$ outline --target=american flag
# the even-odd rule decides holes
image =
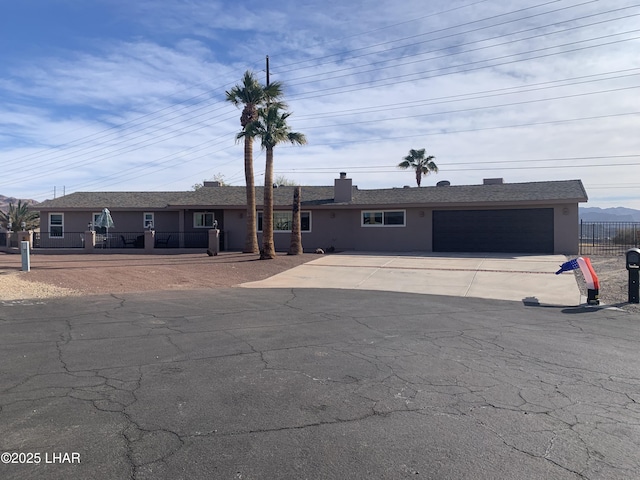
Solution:
[[[580,268],[577,259],[574,259],[567,262],[566,262],[560,266],[561,268],[556,273],[556,275],[561,273],[565,271],[569,271],[574,270]]]

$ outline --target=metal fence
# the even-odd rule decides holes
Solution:
[[[163,249],[170,248],[208,248],[208,230],[196,232],[155,232],[155,248]],[[118,232],[108,234],[96,233],[95,248],[121,249],[145,248],[145,239],[144,232]],[[64,232],[63,236],[52,236],[47,232],[33,232],[33,248],[45,248],[49,249],[58,248],[84,248],[85,242],[85,232]],[[224,250],[224,234],[220,231],[220,250]]]
[[[63,236],[53,236],[46,232],[33,232],[33,248],[84,248],[84,232],[64,232]]]
[[[640,222],[588,222],[580,221],[579,244],[580,255],[608,255],[612,256],[624,254],[629,248],[638,248],[640,244]]]
[[[203,231],[191,232],[184,232],[180,233],[176,232],[156,232],[155,237],[155,248],[180,248],[180,239],[182,239],[182,248],[196,248],[201,249],[209,247],[209,233],[208,229]],[[226,250],[225,249],[224,231],[220,231],[219,238],[219,247],[220,251]]]
[[[209,235],[207,230],[203,231],[195,232],[185,232],[181,233],[175,232],[156,232],[155,237],[155,248],[180,248],[180,240],[182,237],[182,248],[208,248]],[[222,238],[220,243],[223,244]]]

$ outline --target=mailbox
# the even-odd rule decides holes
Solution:
[[[640,249],[636,248],[631,248],[626,253],[626,268],[629,272],[629,303],[640,303]]]
[[[631,248],[626,253],[626,269],[630,271],[640,269],[640,249],[636,248]]]

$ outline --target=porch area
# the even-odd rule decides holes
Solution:
[[[0,234],[0,251],[12,252],[18,250],[22,241],[28,241],[34,253],[42,251],[62,253],[66,251],[76,253],[143,253],[178,253],[182,251],[193,253],[198,250],[203,252],[209,250],[215,254],[225,250],[224,232],[214,229],[198,232],[158,232],[151,230],[140,232],[127,232],[99,233],[95,231],[73,232],[64,232],[64,236],[56,236],[46,232],[8,232]]]

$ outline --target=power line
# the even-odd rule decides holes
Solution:
[[[374,123],[378,124],[382,122],[395,121],[402,119],[416,118],[439,115],[448,115],[456,113],[461,113],[480,110],[499,108],[536,103],[546,101],[551,101],[607,93],[622,91],[640,88],[640,84],[635,86],[625,87],[614,89],[592,92],[588,92],[577,94],[546,98],[501,104],[477,107],[473,107],[462,109],[437,112],[399,117],[389,117],[382,119],[365,120],[361,121],[347,123],[305,127],[306,130],[313,129],[341,127],[353,125],[358,125],[370,123]]]
[[[566,161],[587,160],[615,159],[632,158],[640,157],[640,153],[636,154],[620,155],[586,156],[561,157],[551,158],[534,158],[518,160],[494,160],[467,162],[446,162],[446,166],[473,165],[498,164],[527,163],[536,163]],[[312,171],[335,170],[335,167],[304,167],[291,169],[289,171],[298,173]],[[365,166],[352,165],[342,166],[346,170],[389,168],[388,163],[387,165]]]
[[[551,27],[599,16],[632,8],[637,8],[637,5],[620,8],[574,18],[541,26],[540,25],[522,30],[455,45],[455,48],[481,43],[532,31],[537,31]],[[434,38],[419,42],[410,44],[405,44],[382,51],[376,50],[372,52],[361,55],[347,57],[348,60],[359,58],[372,55],[378,55],[396,50],[403,49],[450,38],[458,38],[464,35],[522,20],[528,20],[541,14],[528,17],[525,17],[487,26]],[[485,49],[508,44],[561,33],[565,33],[569,31],[610,22],[629,18],[639,14],[632,14],[626,16],[604,20],[590,24],[576,26],[565,29],[518,39],[502,43],[463,52],[457,52],[452,55]],[[445,47],[415,54],[403,55],[391,60],[399,60],[403,58],[411,58],[450,49],[452,46]],[[326,72],[332,79],[335,78],[335,73],[343,71],[354,70],[361,67],[356,66]],[[311,77],[316,78],[317,74],[313,74],[295,78],[291,80],[298,80]],[[384,59],[383,61],[367,63],[367,66],[390,62]],[[414,38],[417,36],[411,36],[385,43],[393,43],[410,38]],[[378,45],[364,47],[358,50],[373,48]],[[432,35],[434,32],[417,35],[419,36]],[[456,27],[448,27],[439,31],[449,30]],[[568,8],[573,8],[576,6],[571,6],[558,10],[564,10]],[[410,62],[405,64],[395,65],[393,67],[409,64],[414,62]],[[288,73],[295,70],[285,71],[283,73]],[[556,12],[555,10],[544,14]]]
[[[640,166],[640,161],[633,163],[594,164],[555,165],[545,165],[541,166],[537,165],[527,166],[499,167],[478,167],[455,169],[446,169],[446,166],[439,166],[439,173],[478,171],[492,171],[515,170],[529,170],[552,169],[565,169],[588,168],[605,167],[609,168],[615,166]],[[358,173],[402,173],[406,175],[406,170],[392,169],[387,170],[362,170]],[[300,173],[294,169],[278,169],[273,172],[282,174],[286,173]],[[323,171],[305,171],[304,174],[327,174]]]
[[[593,77],[633,71],[640,72],[640,67],[628,69],[557,80],[536,83],[513,87],[506,87],[495,89],[424,99],[417,99],[413,101],[344,110],[327,112],[321,114],[297,115],[297,120],[310,118],[314,119],[330,117],[346,116],[356,114],[372,113],[407,108],[414,108],[445,103],[449,103],[525,93],[536,91],[573,86],[616,79],[639,76],[639,72],[594,79]],[[578,80],[587,78],[593,78],[589,80],[570,82],[572,80]]]
[[[395,86],[401,83],[413,82],[418,79],[423,80],[463,73],[467,73],[488,68],[494,68],[507,65],[569,53],[572,53],[588,49],[612,45],[629,41],[640,39],[640,36],[595,45],[576,48],[568,50],[540,55],[481,66],[458,70],[446,73],[440,73],[436,75],[426,76],[430,73],[459,67],[460,65],[400,75],[385,78],[382,82],[386,83],[371,82],[367,83],[369,88],[378,88],[382,87]],[[321,92],[316,95],[303,94],[291,96],[298,100],[322,97],[325,98],[330,95],[334,95],[348,93],[363,90],[363,87],[351,89],[345,89],[344,85],[336,87],[324,88]],[[466,63],[461,66],[471,65],[523,55],[537,51],[548,50],[577,43],[582,43],[587,41],[583,40],[579,42],[572,42],[562,45],[555,45],[550,47],[487,59]],[[640,28],[632,31],[598,37],[598,39],[640,31]],[[354,83],[346,86],[348,87],[362,84],[360,83]]]
[[[125,152],[130,152],[142,149],[150,146],[155,145],[172,138],[175,138],[175,136],[168,136],[172,133],[167,133],[147,142],[147,143],[142,142],[138,142],[133,144],[134,149],[129,146],[123,146],[117,149],[118,150],[113,150],[114,147],[97,146],[93,145],[86,148],[93,148],[89,153],[93,153],[98,154],[93,158],[102,158],[106,156],[111,155],[118,153]],[[153,125],[149,125],[149,128],[152,127],[158,126],[158,128],[152,132],[162,131],[161,128],[170,128],[174,126],[180,124],[176,122],[166,126],[161,126],[168,121],[162,121],[164,122],[157,123]],[[67,170],[78,166],[82,163],[84,165],[94,163],[96,163],[101,160],[88,161],[82,161],[84,162],[76,162],[67,166]],[[203,124],[205,122],[201,122],[186,126],[181,130],[187,130],[192,129],[187,133],[191,133],[199,129],[192,128],[195,126]],[[149,115],[167,110],[174,110],[176,105],[172,105],[162,109],[157,112],[153,112],[149,114],[144,115],[139,118],[145,118]],[[597,38],[586,39],[579,42],[572,42],[571,44],[581,43],[595,40],[600,39],[605,37],[595,37]],[[62,158],[61,162],[62,161],[68,161],[68,154],[63,154],[59,157],[53,157],[53,159]],[[322,88],[324,89],[318,90],[319,94],[317,96],[323,95],[324,97],[327,93],[327,89]],[[220,116],[219,117],[215,117],[211,120],[217,120],[220,122],[227,120],[228,119],[224,117]],[[184,111],[188,110],[185,115],[192,115],[192,113],[189,109],[191,105],[185,105]],[[590,117],[593,118],[608,118],[614,116],[619,116],[618,114],[609,115],[596,117]],[[588,117],[581,119],[562,120],[559,122],[575,121],[589,119]],[[203,96],[211,92],[206,92],[191,98],[194,99]],[[144,127],[146,122],[142,122],[137,124],[136,128]],[[516,125],[511,127],[527,126],[536,125],[534,124],[525,124],[521,125]],[[515,55],[522,55],[533,52],[531,50],[527,52],[521,52]],[[64,169],[56,168],[55,169],[51,169],[48,171],[64,171]],[[489,129],[500,128],[510,128],[510,126],[503,126],[499,127],[492,127]],[[129,140],[134,140],[142,137],[142,135],[136,136],[138,137],[129,138]],[[71,158],[79,158],[79,150],[74,153],[76,156]],[[543,5],[547,5],[556,2],[549,2],[535,6],[536,7]],[[177,118],[182,118],[182,116],[175,116],[167,120],[173,120]],[[495,65],[489,65],[480,68],[488,68],[495,67]],[[614,35],[620,35],[627,34],[630,32],[622,32]],[[364,90],[370,87],[362,87],[356,90]],[[479,62],[471,62],[473,63],[463,64],[464,65],[472,65]],[[461,73],[459,72],[453,72],[451,73],[447,73],[442,75],[449,75],[453,73]],[[475,23],[487,19],[483,19],[473,22],[468,23]],[[410,116],[406,116],[404,117],[397,117],[400,118],[413,118]],[[559,46],[557,45],[552,47],[548,47],[546,48],[558,48]],[[578,5],[585,5],[588,3],[594,3],[592,2],[587,2]],[[611,42],[603,45],[609,45],[617,42]],[[540,57],[533,57],[533,59],[548,56],[544,55]],[[557,54],[563,54],[568,52],[558,52]],[[518,61],[532,60],[530,59],[523,59]],[[199,118],[197,117],[189,117],[189,121],[193,118]],[[150,165],[158,162],[148,162]],[[623,41],[629,41],[634,39],[620,40]],[[119,127],[112,127],[108,130],[114,129]],[[478,41],[480,42],[487,41],[487,39]],[[320,115],[314,118],[323,118]],[[48,157],[48,160],[50,164],[51,157]],[[488,60],[482,60],[485,61],[496,60],[494,59],[490,59]],[[537,124],[545,124],[550,122],[545,122],[543,123],[539,123]],[[127,135],[133,135],[133,133],[127,133]],[[583,48],[595,48],[592,46],[588,47]],[[601,79],[600,81],[609,80],[607,79]],[[301,97],[304,98],[315,98],[313,97]],[[476,129],[474,130],[467,130],[470,131],[479,131]],[[450,133],[461,133],[459,132],[447,132]],[[509,12],[508,14],[512,14],[515,12]],[[569,44],[561,45],[562,46],[571,45]],[[210,114],[212,112],[206,112],[206,114]],[[122,126],[127,124],[130,122],[126,122]],[[483,108],[492,108],[490,107],[480,107]],[[307,116],[313,119],[313,116]],[[616,9],[615,11],[622,10],[620,9]],[[513,88],[521,88],[519,87],[510,87]],[[503,14],[499,16],[507,15],[507,14]],[[540,50],[532,50],[535,52]],[[575,51],[574,50],[570,50],[569,52]],[[348,93],[346,92],[338,92],[341,93]],[[522,92],[514,92],[517,93],[524,93]],[[627,8],[633,8],[631,7],[624,7]],[[504,57],[497,57],[500,58],[506,58]],[[551,25],[557,25],[556,23]],[[521,33],[520,31],[515,33]],[[506,63],[512,63],[511,61]],[[296,98],[293,95],[292,98]],[[544,100],[538,100],[543,102]],[[180,129],[176,130],[180,132]],[[134,168],[140,168],[139,166]],[[526,9],[520,9],[523,10],[528,10]],[[453,27],[447,27],[450,28],[455,28]],[[631,88],[636,88],[634,87],[628,87]],[[562,97],[556,97],[559,98],[564,98]],[[627,114],[621,114],[624,115],[629,115]],[[46,174],[40,175],[45,176]],[[533,6],[529,8],[534,8]],[[623,18],[628,18],[627,16]],[[602,46],[601,44],[597,46]],[[388,68],[393,68],[392,66]],[[476,70],[475,68],[471,70]],[[433,78],[432,76],[428,78]],[[395,84],[399,82],[394,82]],[[630,114],[635,114],[634,112]],[[106,150],[108,148],[111,150]],[[160,163],[165,163],[164,161]],[[61,147],[64,148],[64,145]],[[610,12],[615,10],[611,10]],[[550,12],[546,12],[547,14]],[[178,105],[180,105],[181,101]],[[160,140],[158,139],[163,138]]]
[[[559,0],[554,0],[536,5],[476,20],[436,30],[430,31],[426,33],[417,34],[390,41],[383,42],[358,48],[319,57],[315,60],[323,60],[328,58],[341,57],[347,54],[364,50],[371,49],[409,39],[430,35],[441,32],[455,29],[464,26],[471,25],[494,19],[537,8],[561,1]],[[480,28],[479,30],[524,20],[554,12],[556,11],[552,11],[511,20],[506,22],[492,25]],[[563,10],[596,2],[597,0],[591,0],[580,4],[563,8],[557,10]],[[294,65],[304,62],[295,62],[297,63],[284,64],[283,68]],[[300,69],[300,68],[293,70],[286,70],[280,73],[287,73]],[[458,32],[457,35],[476,31],[472,30],[468,32]],[[357,58],[355,55],[349,58]],[[439,38],[433,39],[438,40]]]
[[[172,107],[164,107],[166,108],[162,110],[170,109]],[[556,46],[552,47],[549,48],[556,48]],[[160,125],[160,123],[155,124],[158,125]],[[484,41],[485,40],[481,40],[480,42]],[[471,42],[474,43],[479,43],[477,42]],[[200,96],[204,95],[205,94],[201,94]],[[125,124],[128,123],[130,122],[125,122]],[[196,97],[191,97],[194,98],[198,98]],[[616,10],[620,10],[622,9],[618,9]],[[589,3],[588,1],[587,3]],[[625,8],[627,8],[626,6]],[[143,117],[145,117],[144,115]],[[176,118],[175,116],[174,118]]]

